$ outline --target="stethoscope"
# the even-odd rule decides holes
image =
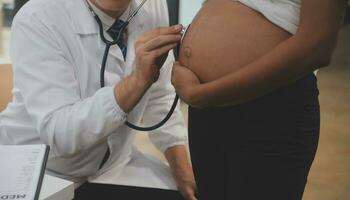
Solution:
[[[105,44],[106,46],[101,66],[100,75],[100,85],[102,89],[105,85],[104,81],[106,64],[109,52],[111,46],[116,45],[122,36],[123,36],[124,32],[129,24],[134,18],[138,13],[139,11],[147,1],[148,0],[143,0],[139,6],[129,15],[127,19],[122,26],[118,35],[116,39],[116,40],[111,41],[107,40],[104,34],[102,22],[100,18],[98,16],[94,11],[89,3],[90,2],[86,2],[89,9],[99,26],[101,39]],[[146,127],[141,127],[133,124],[127,121],[125,123],[129,128],[140,131],[150,131],[155,130],[163,126],[170,118],[174,112],[176,107],[178,103],[179,97],[180,96],[176,95],[173,103],[170,109],[170,110],[163,120],[159,122],[159,123],[152,126]]]

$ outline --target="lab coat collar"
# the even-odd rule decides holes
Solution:
[[[68,2],[67,8],[70,14],[70,16],[75,26],[76,33],[79,34],[83,35],[94,34],[98,34],[99,32],[99,28],[93,15],[88,9],[86,0],[73,0]],[[144,24],[148,24],[148,20],[150,19],[149,13],[147,13],[146,9],[142,8],[132,21],[129,26],[129,29],[133,31],[137,29],[142,28]],[[140,5],[140,0],[134,0],[136,1],[131,1],[131,5],[132,4]],[[134,5],[129,6],[132,8],[137,7]]]
[[[71,18],[74,24],[75,28],[77,34],[86,35],[91,34],[95,34],[99,33],[99,30],[98,25],[95,20],[92,13],[90,11],[87,6],[87,4],[86,0],[73,0],[68,2],[67,8],[69,12]]]
[[[104,30],[107,30],[115,23],[116,19],[112,17],[105,13],[97,7],[90,1],[92,0],[87,0],[90,5],[94,11],[99,17],[100,18],[102,23],[104,27]],[[128,17],[131,13],[131,7],[133,4],[134,3],[130,3],[130,4],[125,11],[119,18],[119,20],[126,21]]]
[[[99,34],[99,28],[97,23],[91,12],[88,9],[86,0],[71,0],[67,7],[68,11],[69,9],[70,16],[75,26],[76,33],[80,35],[84,35]],[[126,61],[127,66],[133,65],[133,61],[135,58],[134,46],[133,44],[137,36],[149,28],[148,26],[152,24],[150,14],[146,8],[142,8],[129,25],[128,30],[128,51]],[[124,61],[121,51],[117,51],[117,45],[113,45],[111,49],[110,54],[111,55],[119,60]],[[132,9],[141,3],[141,0],[131,1],[131,9]],[[99,41],[99,46],[104,45],[102,41]],[[126,71],[126,75],[130,73],[130,71]]]

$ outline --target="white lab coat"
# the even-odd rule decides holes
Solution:
[[[151,0],[147,2],[129,26],[128,41],[128,53],[125,63],[118,45],[113,46],[110,51],[106,69],[105,81],[106,87],[100,90],[99,73],[105,45],[100,39],[98,26],[92,15],[87,8],[84,0],[30,0],[14,19],[10,53],[14,68],[14,78],[13,101],[0,116],[0,144],[29,144],[44,143],[50,145],[51,149],[47,167],[48,173],[80,183],[88,179],[93,182],[120,184],[130,184],[147,187],[154,187],[175,189],[174,183],[171,179],[168,167],[157,161],[141,154],[133,145],[135,132],[124,125],[125,120],[138,124],[142,121],[147,125],[152,125],[160,121],[167,113],[172,103],[175,93],[170,81],[173,58],[171,54],[162,69],[160,79],[147,92],[137,106],[128,114],[124,113],[115,99],[113,89],[116,83],[132,72],[135,62],[134,42],[137,35],[147,30],[160,26],[168,26],[168,17],[166,0]],[[187,136],[181,112],[178,108],[168,123],[160,129],[154,131],[149,134],[151,141],[163,152],[171,146],[186,144]],[[102,169],[98,169],[108,146],[111,150],[111,156]],[[137,172],[141,172],[142,176],[138,176]],[[139,4],[139,0],[134,3]]]

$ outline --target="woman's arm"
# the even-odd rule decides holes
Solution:
[[[264,56],[254,62],[239,70],[214,81],[204,84],[199,84],[191,71],[178,65],[174,65],[173,77],[172,81],[178,93],[182,98],[186,102],[193,106],[230,105],[247,101],[256,98],[288,84],[317,69],[328,65],[336,43],[338,32],[341,27],[347,4],[347,0],[302,0],[300,23],[298,31],[295,35],[280,44]]]

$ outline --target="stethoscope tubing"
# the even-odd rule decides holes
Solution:
[[[179,96],[176,94],[172,105],[169,112],[168,113],[162,121],[152,126],[147,127],[143,127],[135,125],[127,121],[126,120],[125,125],[132,129],[143,132],[152,131],[157,129],[163,126],[170,118],[174,112],[178,103],[179,99]],[[105,83],[104,81],[106,64],[110,48],[113,44],[109,43],[111,44],[106,44],[106,46],[105,50],[101,67],[100,76],[100,83],[102,89],[105,85]]]
[[[102,22],[98,16],[93,12],[92,8],[88,5],[94,17],[98,24],[100,31],[100,36],[101,40],[105,43],[106,46],[105,49],[101,66],[100,75],[100,84],[101,88],[105,87],[105,73],[108,56],[111,46],[116,45],[120,39],[122,37],[125,30],[131,21],[136,15],[140,9],[147,0],[144,0],[137,8],[128,18],[126,22],[125,21],[118,35],[116,40],[110,41],[104,36]],[[161,127],[166,124],[166,122],[170,119],[173,114],[175,110],[179,100],[179,96],[176,94],[172,105],[169,112],[168,113],[160,122],[152,126],[144,127],[138,126],[127,121],[126,120],[125,125],[132,129],[139,131],[146,132],[155,130]]]

